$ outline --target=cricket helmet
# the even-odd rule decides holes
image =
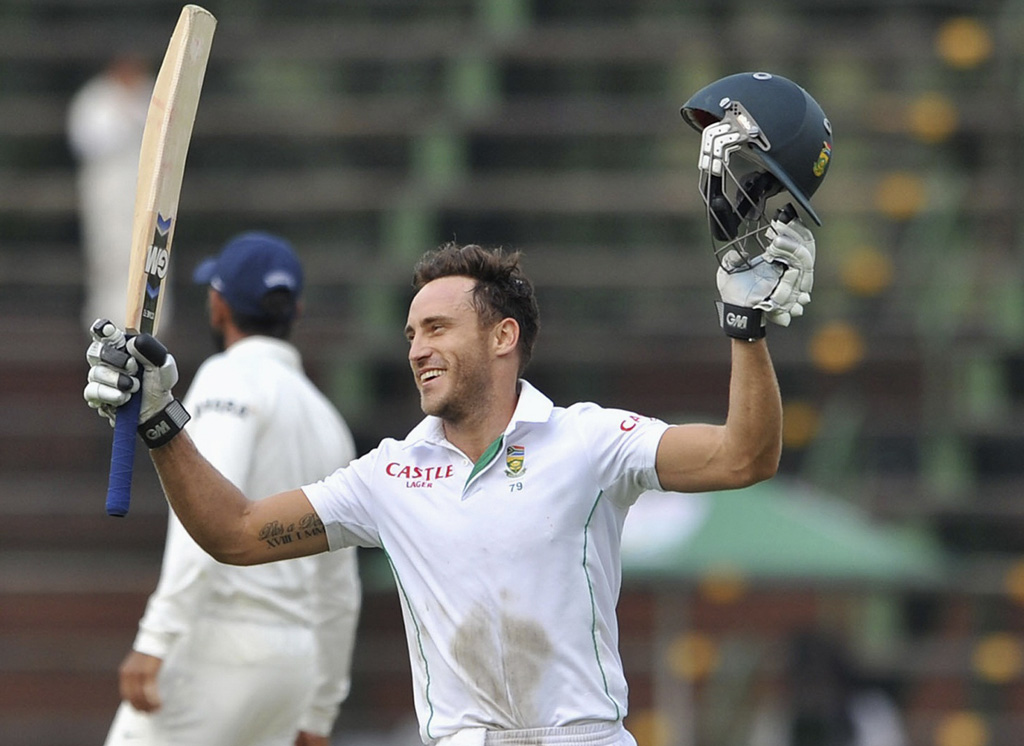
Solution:
[[[724,156],[716,166],[710,162],[719,154],[701,152],[702,190],[713,219],[712,230],[720,240],[727,234],[735,238],[739,222],[763,215],[766,200],[785,189],[818,225],[822,223],[809,201],[822,182],[830,165],[832,149],[832,126],[822,108],[804,89],[786,78],[766,72],[747,72],[724,77],[697,91],[681,108],[681,117],[708,140],[708,127],[732,123],[732,128],[718,127],[718,133],[726,130],[735,134],[724,144]],[[734,154],[754,170],[744,173],[739,164],[729,164]],[[727,196],[729,181],[738,188],[735,200]]]

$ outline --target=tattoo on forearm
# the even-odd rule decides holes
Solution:
[[[283,545],[324,534],[325,528],[322,522],[315,513],[309,513],[300,518],[297,522],[285,525],[278,521],[271,521],[264,525],[259,533],[258,538],[266,542],[269,548],[275,548]]]

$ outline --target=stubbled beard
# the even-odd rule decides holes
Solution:
[[[460,383],[451,389],[446,396],[428,405],[426,396],[421,392],[421,408],[425,414],[436,416],[449,423],[458,424],[466,421],[486,405],[486,401],[489,381],[486,374],[481,373],[479,369],[475,370],[473,375],[467,376],[463,367],[464,372]]]
[[[424,398],[421,398],[421,408],[425,414],[436,416],[447,422],[457,423],[465,419],[467,414],[465,404],[462,400],[452,401],[456,397],[451,397],[429,408]]]

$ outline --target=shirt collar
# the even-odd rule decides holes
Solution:
[[[511,433],[518,424],[531,422],[536,423],[545,422],[549,419],[554,406],[550,399],[524,379],[519,379],[520,390],[519,397],[514,413],[505,430],[505,434]],[[447,443],[441,418],[429,415],[408,433],[403,445],[407,448],[424,442],[439,445]]]

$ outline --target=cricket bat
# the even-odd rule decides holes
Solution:
[[[202,7],[190,4],[183,7],[159,70],[148,110],[140,153],[130,252],[125,328],[127,332],[156,334],[161,311],[185,163],[216,23],[215,17]],[[117,410],[106,504],[107,514],[114,516],[125,516],[129,508],[135,446],[141,396],[137,392],[128,402]]]

